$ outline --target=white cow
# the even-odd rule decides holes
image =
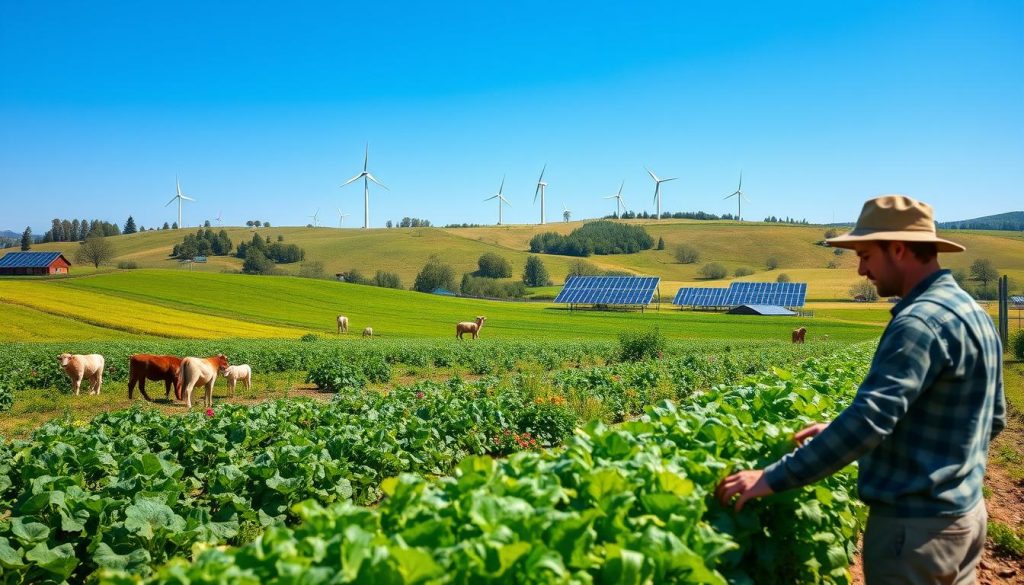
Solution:
[[[337,320],[338,333],[347,333],[349,323],[348,318],[344,315],[338,315]]]
[[[75,354],[63,353],[59,357],[60,364],[72,382],[76,397],[79,393],[81,382],[85,379],[90,381],[90,394],[99,395],[102,384],[102,377],[106,359],[101,354]]]
[[[213,406],[213,388],[219,372],[230,365],[226,355],[219,354],[208,358],[190,357],[183,358],[179,374],[179,378],[182,396],[185,400],[188,408],[192,407],[192,391],[197,386],[205,386],[205,394],[204,405],[209,408]]]
[[[368,337],[372,337],[374,332],[373,331],[372,327],[367,326],[363,331],[362,334],[363,338]]]
[[[220,372],[227,382],[229,392],[233,397],[236,382],[240,380],[242,381],[246,390],[251,389],[251,377],[252,375],[251,368],[248,364],[230,365],[220,370]]]

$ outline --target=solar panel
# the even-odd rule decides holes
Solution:
[[[745,304],[762,305],[774,305],[788,307],[804,306],[806,298],[807,283],[738,282],[730,284],[729,293],[726,299],[725,305],[734,306]]]
[[[636,305],[645,305],[651,302],[655,289],[660,281],[660,277],[606,276],[573,276],[568,279],[563,288],[555,298],[554,303],[583,304]]]
[[[0,268],[41,268],[46,267],[62,254],[59,252],[11,252],[0,258]]]
[[[1013,304],[1018,305],[1024,305],[1024,296],[1011,296],[1010,299]]]
[[[697,287],[684,287],[679,290],[672,304],[683,306],[708,307],[716,307],[725,306],[725,299],[729,289],[725,288]]]

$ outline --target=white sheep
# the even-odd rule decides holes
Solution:
[[[338,333],[347,333],[348,329],[349,322],[347,317],[343,315],[337,315],[337,321]]]
[[[462,339],[464,333],[471,333],[473,339],[478,338],[480,329],[482,329],[486,317],[482,316],[477,316],[475,322],[461,322],[456,324],[456,336],[458,339]]]
[[[362,334],[363,337],[372,337],[373,335],[373,331],[372,327],[367,326],[363,331]]]

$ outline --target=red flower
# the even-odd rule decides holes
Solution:
[[[415,394],[417,399],[423,399],[425,395],[424,392],[420,391]]]
[[[212,408],[207,408],[205,412],[205,415],[210,418],[214,417],[216,415],[215,414]]]

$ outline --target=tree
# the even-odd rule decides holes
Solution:
[[[722,279],[727,275],[727,270],[725,266],[717,262],[713,262],[704,265],[698,270],[698,274],[702,277],[709,280]]]
[[[478,265],[479,269],[476,275],[491,278],[506,278],[512,276],[512,270],[511,263],[505,258],[493,252],[487,252],[478,258]]]
[[[436,256],[432,255],[416,277],[414,282],[413,289],[420,292],[431,292],[438,288],[443,288],[454,292],[458,291],[455,279],[455,272],[452,266],[444,263]]]
[[[170,229],[168,222],[164,222],[164,223],[161,229],[165,230]]]
[[[838,234],[838,230],[834,228],[829,228],[823,234],[825,239],[830,239],[836,237]]]
[[[212,227],[211,226],[210,220],[205,220],[203,226],[203,227],[208,228]]]
[[[779,260],[774,256],[770,256],[766,261],[766,265],[768,270],[773,270],[779,267]]]
[[[780,273],[778,276],[776,281],[779,283],[786,283],[791,282],[791,279],[789,275],[785,273]]]
[[[550,283],[549,274],[540,257],[535,255],[530,255],[527,259],[524,270],[523,277],[524,285],[532,287],[546,286]]]
[[[392,228],[394,224],[393,224],[392,220],[387,220],[386,225],[387,228]]]
[[[81,244],[76,253],[76,261],[82,263],[91,263],[97,268],[102,264],[110,261],[114,256],[114,251],[113,247],[107,239],[98,233],[94,233],[86,238]]]
[[[984,287],[991,281],[997,280],[999,275],[991,260],[987,259],[978,259],[972,263],[970,270],[971,280],[980,281]]]
[[[126,235],[136,233],[138,230],[132,216],[129,216],[123,228],[122,233]]]
[[[656,249],[659,250],[665,250],[666,246],[663,237],[659,237],[659,238]]]
[[[173,222],[171,225],[171,229],[177,230],[179,227],[177,222]]]
[[[855,299],[862,298],[867,301],[873,302],[879,300],[879,296],[876,287],[869,281],[864,280],[858,282],[849,289],[850,295]]]
[[[243,272],[249,274],[268,274],[274,271],[274,263],[266,257],[261,250],[255,247],[249,247],[246,252],[246,256],[243,265]]]
[[[27,226],[24,231],[21,238],[21,251],[27,251],[31,249],[32,239],[32,233],[31,228]]]
[[[373,279],[373,284],[379,287],[397,289],[402,289],[404,288],[398,275],[394,272],[382,271],[378,270]]]
[[[692,264],[699,261],[699,252],[694,246],[687,244],[679,244],[674,251],[674,255],[677,261],[683,264]]]

